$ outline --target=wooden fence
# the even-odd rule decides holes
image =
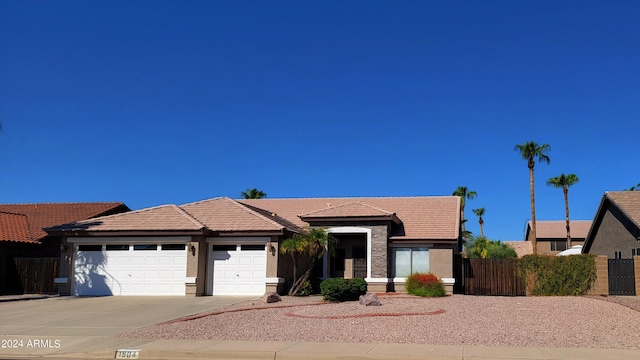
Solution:
[[[504,296],[525,296],[526,292],[525,284],[518,271],[517,263],[517,259],[462,259],[462,284],[464,288],[464,294],[471,295]]]
[[[0,294],[54,294],[58,292],[57,287],[54,282],[55,278],[58,274],[59,258],[2,258],[0,261]]]

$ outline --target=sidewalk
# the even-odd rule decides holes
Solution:
[[[436,345],[361,343],[274,342],[171,340],[153,340],[125,339],[109,337],[53,337],[49,336],[38,338],[23,336],[12,336],[3,340],[22,341],[22,348],[0,349],[0,359],[40,358],[57,359],[114,359],[117,349],[139,350],[137,359],[256,359],[282,360],[305,359],[317,360],[336,359],[404,359],[421,360],[444,359],[448,360],[465,359],[560,359],[564,360],[575,359],[593,360],[600,359],[640,359],[640,350],[519,347]],[[32,347],[36,339],[42,347]],[[31,341],[31,347],[27,348],[27,341]]]

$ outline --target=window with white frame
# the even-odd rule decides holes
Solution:
[[[402,248],[393,248],[393,267],[394,277],[407,277],[409,274],[417,272],[425,273],[429,272],[429,248],[423,247],[404,247]]]

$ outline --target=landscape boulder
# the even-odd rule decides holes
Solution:
[[[380,306],[382,305],[377,296],[375,293],[368,293],[359,297],[359,302],[361,305],[370,306]]]
[[[269,292],[264,295],[263,299],[265,303],[270,303],[279,302],[281,301],[281,297],[275,292]]]

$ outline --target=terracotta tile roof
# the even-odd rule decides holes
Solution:
[[[0,241],[11,241],[27,243],[40,243],[37,241],[32,239],[29,231],[27,215],[21,214],[15,214],[7,212],[0,212]]]
[[[327,217],[361,217],[384,216],[390,216],[395,213],[384,210],[359,201],[354,201],[345,203],[338,205],[329,205],[325,208],[299,215],[305,218],[320,217],[324,218]]]
[[[632,221],[640,228],[640,191],[620,191],[618,192],[606,192],[605,196],[615,203],[620,210]]]
[[[538,220],[536,223],[536,235],[537,239],[549,239],[553,238],[562,239],[566,239],[566,224],[565,220]],[[570,220],[570,232],[572,239],[585,239],[588,233],[592,223],[592,220]],[[531,226],[531,222],[529,222],[529,227]]]
[[[224,197],[216,198],[183,205],[179,206],[189,214],[204,224],[209,230],[215,231],[282,231],[286,226],[276,221],[275,216],[271,217],[265,216],[264,212],[258,212],[249,207],[243,205],[234,200]]]
[[[308,226],[299,216],[321,209],[359,202],[388,212],[393,211],[402,223],[404,228],[404,234],[392,235],[391,239],[449,239],[454,240],[458,238],[459,231],[460,205],[459,197],[449,196],[431,196],[429,197],[370,197],[348,198],[289,198],[277,199],[273,198],[255,199],[242,199],[237,202],[266,210],[288,220],[292,223],[301,228]]]
[[[503,243],[514,248],[519,258],[526,255],[530,255],[533,254],[533,250],[532,243],[531,241],[504,241]],[[566,234],[565,232],[565,236],[566,238]]]
[[[128,207],[122,203],[118,202],[100,202],[96,203],[53,203],[31,204],[0,204],[0,211],[24,215],[27,217],[28,229],[31,239],[37,241],[47,236],[47,233],[42,229],[60,224],[87,219],[120,211],[129,211]],[[1,222],[0,228],[4,228],[5,223]]]
[[[47,228],[48,231],[153,231],[197,231],[206,227],[204,225],[192,217],[179,207],[175,205],[163,205],[155,207],[147,208],[140,210],[106,216],[96,218]]]

